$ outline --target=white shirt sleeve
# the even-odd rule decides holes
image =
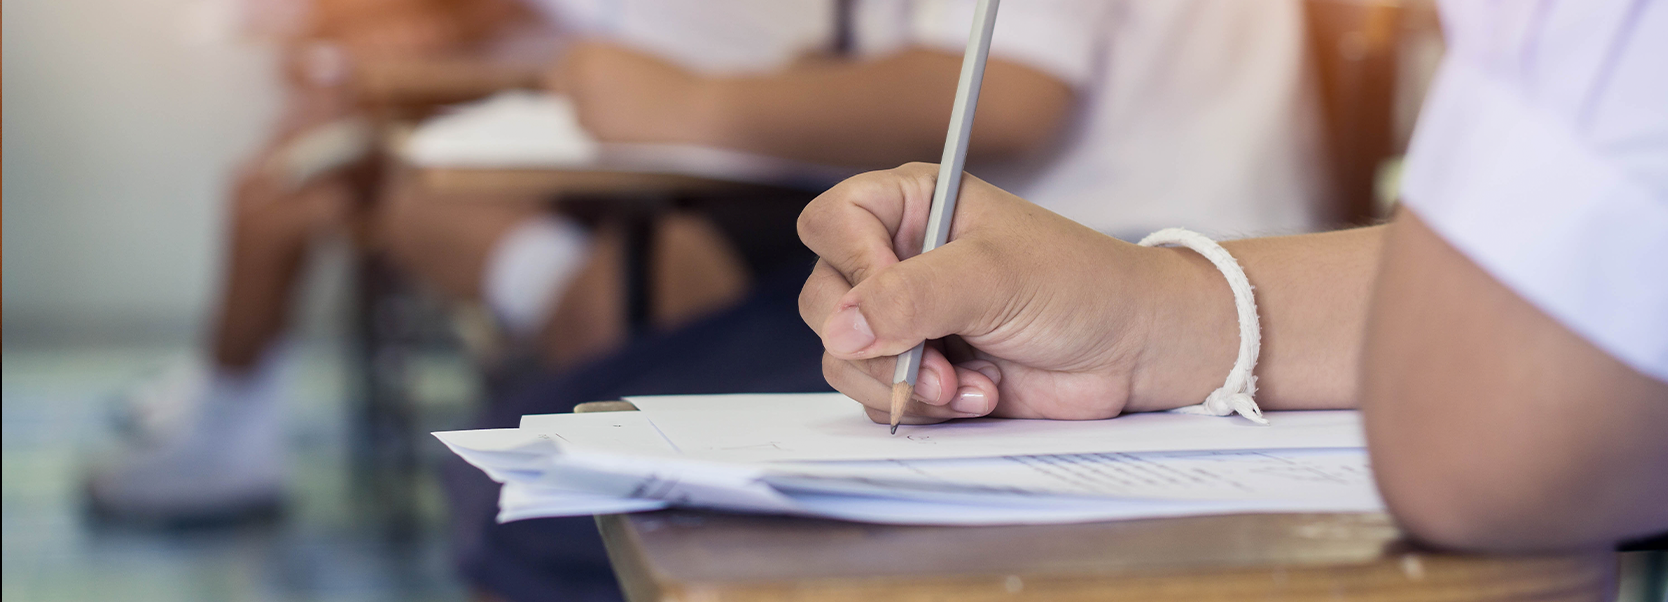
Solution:
[[[1054,76],[1074,87],[1082,87],[1094,76],[1102,35],[1106,35],[1105,16],[1118,4],[1105,0],[1013,0],[999,4],[996,27],[992,37],[992,56],[1026,65]],[[972,25],[974,0],[918,0],[914,3],[911,30],[914,43],[959,54],[964,52]]]
[[[1645,0],[1556,0],[1548,2],[1491,2],[1455,0],[1442,4],[1450,50],[1422,113],[1410,151],[1403,184],[1405,203],[1444,238],[1520,296],[1622,362],[1654,378],[1668,382],[1668,2]]]

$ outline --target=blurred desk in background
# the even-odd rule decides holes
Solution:
[[[732,249],[756,275],[767,264],[804,247],[798,241],[795,225],[799,212],[815,195],[849,175],[851,171],[720,149],[681,145],[601,144],[589,159],[576,162],[535,154],[507,162],[511,165],[478,165],[465,155],[450,163],[415,164],[411,159],[401,159],[395,173],[407,181],[395,185],[410,185],[447,202],[491,201],[495,199],[548,199],[552,209],[595,227],[620,231],[623,240],[626,316],[632,331],[648,328],[658,296],[677,297],[678,290],[656,290],[653,274],[655,231],[659,222],[673,212],[711,222]],[[415,135],[394,135],[391,145],[397,148]]]
[[[745,186],[734,182],[679,174],[569,169],[494,169],[441,167],[417,169],[413,174],[423,189],[463,198],[470,193],[484,193],[483,198],[502,198],[503,194],[543,196],[554,200],[574,196],[588,197],[611,194],[626,195],[650,194],[663,196],[700,192],[720,193]]]
[[[611,236],[607,240],[618,253],[619,297],[626,337],[635,337],[712,298],[742,298],[748,291],[744,275],[728,288],[717,285],[728,280],[674,267],[691,265],[667,259],[697,256],[725,262],[727,273],[760,273],[805,253],[793,225],[801,209],[815,194],[844,175],[828,169],[722,150],[670,145],[601,145],[592,161],[549,161],[535,153],[500,165],[449,149],[453,162],[417,164],[405,152],[417,126],[397,121],[382,123],[385,188],[414,190],[423,201],[455,203],[544,200],[552,210]],[[357,423],[361,479],[379,506],[404,506],[417,457],[408,359],[433,329],[434,315],[410,309],[422,305],[423,292],[374,248],[361,254],[356,307],[363,393]],[[535,363],[510,347],[489,319],[463,320],[460,335],[486,373],[489,391],[495,382],[518,382],[514,375],[493,377]],[[663,230],[672,215],[683,222],[699,219],[717,233],[706,247],[688,249],[688,238],[669,244]],[[477,138],[459,147],[463,152],[480,146]]]

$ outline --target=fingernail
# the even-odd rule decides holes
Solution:
[[[977,415],[984,415],[990,412],[988,399],[984,393],[975,387],[969,386],[959,389],[956,396],[949,404],[950,409],[961,413]]]
[[[839,354],[854,354],[874,344],[875,336],[857,306],[851,306],[836,313],[830,317],[824,335],[824,343],[828,351]]]
[[[916,396],[928,403],[934,405],[938,405],[938,400],[942,392],[942,384],[935,372],[924,370],[921,371],[917,380],[915,391]]]

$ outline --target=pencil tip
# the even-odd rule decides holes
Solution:
[[[889,423],[891,427],[891,432],[894,436],[901,421],[906,406],[913,392],[913,386],[907,382],[899,382],[894,384],[890,404],[890,416]]]

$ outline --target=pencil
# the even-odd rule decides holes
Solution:
[[[972,27],[960,74],[944,150],[940,165],[921,253],[932,251],[947,241],[960,187],[975,110],[989,51],[999,0],[978,0],[975,8]],[[890,407],[890,432],[895,435],[905,408],[913,394],[921,366],[925,341],[897,358]]]

